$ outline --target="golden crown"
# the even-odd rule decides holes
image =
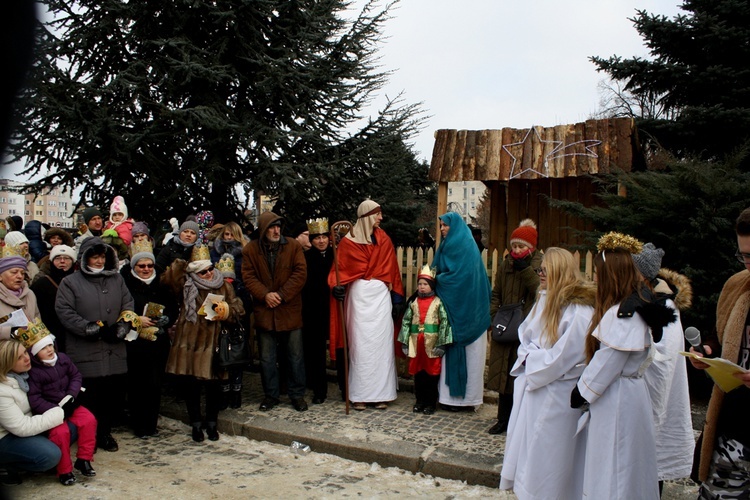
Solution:
[[[329,227],[327,218],[319,218],[306,221],[308,231],[310,235],[317,234],[327,234],[329,230]]]
[[[193,248],[190,259],[191,262],[206,260],[210,260],[210,255],[209,248],[204,245],[198,245],[196,244]]]
[[[643,247],[643,243],[634,237],[618,232],[609,232],[601,237],[598,242],[597,247],[598,251],[600,252],[608,250],[612,251],[618,248],[622,248],[633,254],[641,253]]]
[[[429,265],[424,265],[418,274],[418,279],[421,278],[427,278],[434,281],[435,279],[436,273],[435,269],[430,269]]]
[[[131,243],[131,257],[138,253],[142,253],[144,252],[153,254],[153,247],[150,241],[148,239],[141,241]]]
[[[235,273],[235,264],[234,257],[230,256],[223,256],[215,266],[222,274],[229,272],[230,273]]]
[[[123,310],[120,314],[117,320],[118,322],[122,320],[123,321],[132,325],[134,329],[139,332],[141,328],[141,321],[140,316],[133,311],[127,310]]]
[[[16,256],[25,257],[25,253],[23,249],[19,246],[9,246],[7,245],[2,248],[2,257],[7,257]]]
[[[36,318],[28,324],[26,328],[20,328],[15,332],[15,337],[22,342],[25,348],[29,349],[41,339],[51,334],[47,327],[43,323],[40,318]]]

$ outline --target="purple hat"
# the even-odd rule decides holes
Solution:
[[[27,264],[26,260],[22,257],[18,256],[11,256],[7,257],[0,258],[0,273],[4,272],[10,269],[19,268],[26,270],[27,268]]]
[[[133,224],[131,232],[133,236],[137,235],[138,234],[145,234],[150,237],[150,232],[148,227],[145,223],[141,221],[138,221]]]

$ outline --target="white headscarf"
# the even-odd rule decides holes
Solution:
[[[372,244],[371,236],[373,232],[377,216],[380,211],[380,205],[372,200],[369,199],[362,202],[357,209],[357,214],[358,218],[355,224],[346,236],[348,238],[358,244]]]

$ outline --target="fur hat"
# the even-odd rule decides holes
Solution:
[[[133,223],[131,234],[134,236],[138,234],[144,234],[150,237],[150,232],[148,227],[145,222],[139,221]]]
[[[123,197],[118,195],[114,199],[110,207],[110,221],[113,214],[118,213],[123,214],[123,219],[128,219],[128,209],[126,205]]]
[[[53,247],[50,254],[50,261],[54,261],[57,256],[66,256],[70,258],[75,262],[77,258],[76,250],[67,245],[61,244]]]
[[[6,218],[8,225],[7,227],[9,231],[20,231],[22,228],[24,223],[23,218],[17,215],[13,215]]]
[[[657,249],[653,243],[645,243],[640,253],[633,254],[632,257],[637,268],[644,277],[650,281],[656,278],[661,267],[661,262],[665,253],[663,249],[658,248]]]
[[[6,234],[5,238],[5,242],[7,246],[16,247],[23,243],[29,243],[28,239],[24,233],[20,231],[11,231]]]
[[[510,244],[517,243],[525,245],[533,250],[537,247],[538,236],[536,224],[530,219],[525,219],[520,222],[519,227],[512,232],[510,240]]]
[[[83,216],[84,222],[88,225],[91,219],[96,216],[102,217],[101,211],[98,208],[94,207],[87,207],[87,208],[83,210]]]

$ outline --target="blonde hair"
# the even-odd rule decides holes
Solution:
[[[9,373],[16,362],[18,355],[19,347],[23,348],[23,344],[19,341],[14,339],[8,339],[6,340],[0,340],[0,381],[5,381],[8,373]]]
[[[228,230],[230,231],[235,241],[236,241],[242,244],[244,243],[244,238],[241,227],[240,228],[239,224],[233,221],[230,221],[225,224],[221,233],[220,239],[224,240],[223,233]]]
[[[545,267],[547,283],[547,299],[541,315],[543,327],[543,338],[547,348],[551,347],[558,341],[558,329],[562,314],[562,308],[568,302],[574,291],[583,281],[583,279],[573,256],[569,251],[558,247],[550,247],[544,253],[542,263]]]

